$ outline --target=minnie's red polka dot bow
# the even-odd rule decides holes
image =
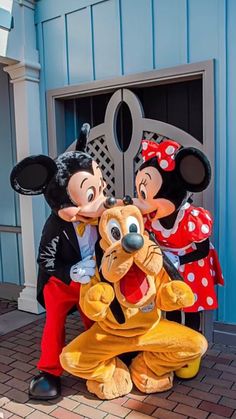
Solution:
[[[154,157],[158,157],[157,158],[159,165],[162,169],[166,171],[170,171],[174,170],[175,166],[175,154],[177,150],[181,147],[178,143],[172,140],[167,140],[160,143],[159,144],[152,141],[146,140],[142,140],[142,156],[144,162]]]

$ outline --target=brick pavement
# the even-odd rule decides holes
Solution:
[[[236,419],[236,348],[217,345],[211,345],[203,361],[200,373],[194,380],[182,381],[176,379],[173,389],[161,394],[146,395],[142,394],[134,388],[129,395],[112,401],[103,401],[99,400],[88,393],[84,381],[64,374],[63,378],[62,397],[51,402],[37,402],[28,399],[28,383],[36,372],[35,366],[39,356],[40,341],[44,320],[41,319],[1,337],[0,348],[0,419],[17,419],[21,418],[36,419],[56,418],[61,419],[76,419],[83,418],[98,419],[102,418],[109,419],[121,418],[134,419],[156,418],[165,419],[182,419],[187,418],[206,419],[216,419],[229,418]],[[71,340],[78,332],[82,330],[82,326],[77,315],[70,315],[67,321],[67,341]]]

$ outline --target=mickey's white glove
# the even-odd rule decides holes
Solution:
[[[179,257],[171,252],[167,251],[164,251],[165,254],[175,267],[177,269],[179,268],[180,264],[180,262]]]
[[[95,272],[96,263],[92,255],[87,256],[87,257],[71,267],[70,272],[70,276],[72,281],[82,283],[80,284],[85,284],[89,283],[92,276],[94,276]]]

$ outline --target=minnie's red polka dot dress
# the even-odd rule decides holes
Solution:
[[[200,207],[197,208],[187,203],[180,209],[175,223],[172,229],[168,230],[163,227],[158,220],[152,222],[148,221],[146,223],[147,230],[152,230],[155,234],[157,240],[161,247],[179,256],[189,253],[196,249],[195,243],[200,242],[210,237],[212,229],[212,217],[208,211]],[[206,258],[183,265],[179,266],[179,271],[183,277],[185,282],[191,287],[195,297],[195,302],[193,306],[183,309],[187,312],[194,312],[213,309],[218,307],[217,299],[214,287],[217,284],[224,285],[224,281],[221,270],[217,254],[211,243],[209,254]]]

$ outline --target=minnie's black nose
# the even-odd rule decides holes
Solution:
[[[144,244],[144,240],[142,236],[140,234],[136,233],[129,233],[124,236],[121,241],[122,248],[128,253],[132,253],[142,248]]]
[[[123,204],[126,205],[132,205],[133,204],[133,200],[129,195],[125,195],[123,199]]]

